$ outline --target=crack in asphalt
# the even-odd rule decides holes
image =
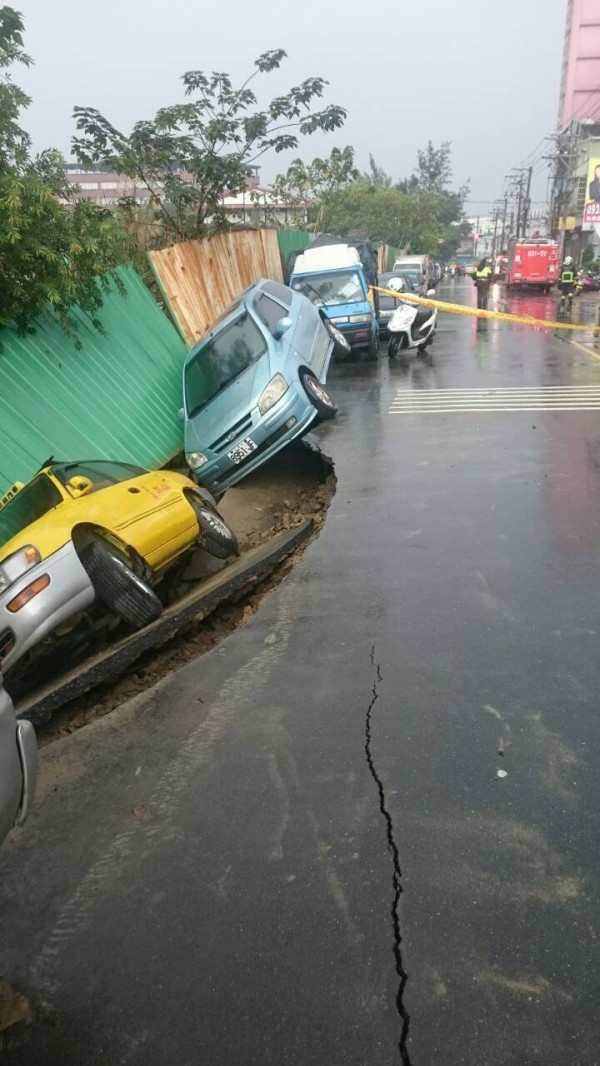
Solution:
[[[393,897],[390,911],[393,931],[393,949],[396,971],[399,981],[396,997],[396,1007],[401,1025],[399,1048],[401,1063],[405,1066],[412,1066],[407,1046],[410,1024],[410,1018],[404,1003],[404,993],[408,978],[403,962],[402,953],[402,938],[400,924],[400,899],[403,889],[398,847],[395,841],[392,818],[387,808],[384,788],[375,766],[372,754],[372,717],[374,708],[379,698],[379,686],[383,682],[380,665],[375,659],[375,648],[373,644],[370,654],[370,661],[375,673],[372,689],[371,699],[366,712],[365,731],[365,749],[367,764],[378,791],[380,812],[385,821],[388,850],[392,856],[393,872],[392,882]]]

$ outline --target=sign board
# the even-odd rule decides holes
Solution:
[[[586,194],[583,218],[583,223],[600,223],[600,157],[592,157],[589,162],[588,174],[586,182]]]

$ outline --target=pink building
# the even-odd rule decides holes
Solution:
[[[568,0],[559,113],[559,131],[563,132],[575,121],[595,120],[600,123],[600,0]]]

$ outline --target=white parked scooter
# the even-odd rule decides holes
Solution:
[[[388,354],[390,358],[395,358],[399,351],[409,349],[416,349],[421,352],[432,342],[437,323],[437,310],[433,308],[416,306],[406,302],[400,301],[398,306],[393,312],[387,324],[387,329],[390,335]],[[392,278],[388,283],[386,287],[396,292],[404,292],[404,286],[401,279]],[[435,296],[435,290],[429,290],[426,296]]]

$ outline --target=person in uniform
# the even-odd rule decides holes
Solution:
[[[492,283],[494,271],[490,261],[484,258],[479,263],[474,273],[474,283],[477,289],[477,308],[487,310],[489,297],[490,288]]]
[[[558,287],[561,294],[560,306],[567,304],[571,307],[576,285],[576,274],[573,257],[567,255],[563,262],[559,278]]]

